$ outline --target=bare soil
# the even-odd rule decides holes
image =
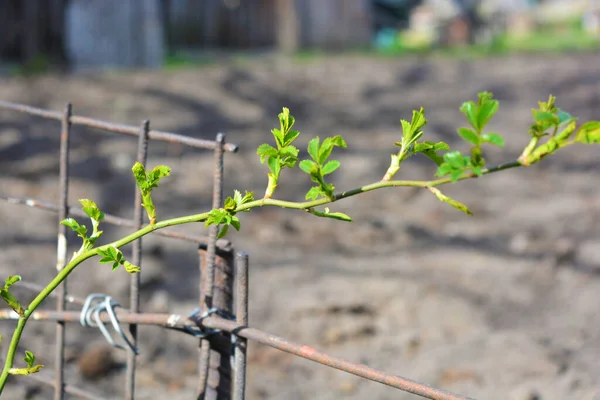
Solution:
[[[600,161],[597,148],[573,146],[531,168],[508,171],[442,188],[444,192],[467,204],[476,215],[469,218],[423,190],[388,189],[353,197],[331,207],[354,217],[352,225],[288,210],[262,209],[242,216],[242,232],[229,235],[236,247],[251,253],[250,325],[367,365],[479,399],[594,399],[600,382],[600,322],[597,317],[600,288]],[[585,121],[600,118],[600,54],[538,57],[516,56],[471,61],[433,58],[373,59],[340,56],[303,63],[270,60],[168,72],[101,73],[84,75],[0,79],[0,99],[58,110],[71,100],[76,114],[136,125],[149,118],[153,128],[209,139],[220,131],[240,147],[239,153],[226,155],[226,195],[237,189],[264,192],[267,171],[254,154],[258,145],[272,140],[269,130],[277,125],[276,114],[286,105],[297,119],[302,149],[311,137],[343,134],[350,148],[333,153],[343,167],[331,177],[341,190],[381,179],[400,133],[399,118],[410,118],[411,110],[425,105],[429,121],[426,136],[467,150],[454,130],[465,123],[458,106],[483,90],[491,90],[502,103],[489,128],[505,136],[507,147],[485,152],[490,165],[515,159],[527,142],[532,107],[554,93],[559,106]],[[252,343],[249,354],[248,399],[411,399],[417,397]],[[0,193],[52,201],[58,197],[59,124],[10,112],[0,112]],[[83,197],[94,198],[104,211],[126,217],[132,214],[134,186],[129,170],[135,158],[136,138],[100,134],[78,127],[74,129],[70,202]],[[0,267],[4,274],[20,273],[26,280],[46,284],[54,275],[56,215],[4,202],[0,206]],[[144,239],[142,298],[144,311],[190,313],[197,305],[197,253],[193,245],[158,237]],[[182,334],[145,326],[141,331],[140,367],[137,399],[193,399],[197,340]],[[211,202],[211,153],[151,142],[149,164],[167,163],[175,172],[156,193],[159,219],[208,210]],[[124,351],[105,348],[100,332],[71,323],[68,329],[68,381],[114,399],[122,392]],[[94,292],[108,293],[126,305],[129,277],[91,259],[74,272],[69,282],[70,293],[83,297]],[[31,322],[20,350],[31,349],[51,373],[54,347],[54,323]],[[300,201],[311,183],[299,171],[286,171],[276,197]],[[52,394],[25,377],[11,383],[6,399],[48,399]],[[403,166],[398,178],[429,179],[436,169],[428,160],[414,157]],[[125,229],[105,227],[108,240],[129,232]],[[185,232],[205,233],[203,225],[182,227]],[[3,335],[11,333],[13,324],[4,321],[0,326]],[[30,295],[20,289],[19,296],[25,300]]]

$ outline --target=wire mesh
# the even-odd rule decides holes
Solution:
[[[194,236],[171,230],[157,230],[154,234],[199,244],[200,293],[199,306],[200,318],[175,314],[142,313],[139,307],[139,274],[132,275],[130,286],[130,303],[128,309],[118,308],[113,312],[120,323],[128,324],[133,346],[137,345],[137,325],[153,325],[176,330],[199,337],[199,372],[196,398],[201,399],[231,399],[240,400],[245,397],[246,379],[246,354],[247,340],[252,340],[315,362],[430,399],[449,400],[470,400],[465,397],[329,355],[314,349],[248,326],[248,255],[243,252],[237,254],[229,240],[217,239],[218,227],[212,226],[208,237]],[[220,207],[223,201],[223,158],[225,152],[235,152],[238,148],[235,144],[225,143],[225,135],[219,133],[213,142],[161,131],[151,130],[149,120],[138,127],[119,124],[73,115],[71,104],[67,104],[63,113],[8,102],[0,101],[0,109],[11,110],[61,122],[60,168],[59,175],[59,203],[0,194],[0,200],[57,213],[59,221],[69,216],[86,216],[82,209],[68,204],[69,178],[69,147],[72,125],[80,125],[120,134],[138,136],[138,162],[145,164],[147,160],[147,148],[150,140],[165,141],[201,149],[208,149],[214,151],[213,192],[213,207]],[[55,321],[56,327],[55,376],[53,380],[44,373],[31,375],[36,381],[54,387],[54,399],[63,400],[66,393],[85,399],[103,399],[99,395],[66,383],[64,373],[65,329],[67,323],[80,322],[83,313],[65,310],[66,303],[85,305],[85,300],[69,295],[65,281],[52,296],[58,300],[56,310],[37,310],[30,317],[30,321]],[[132,220],[105,213],[104,223],[140,229],[143,213],[137,189]],[[135,399],[136,353],[128,354],[124,399]],[[56,269],[65,267],[67,243],[65,227],[59,224]],[[141,240],[136,240],[133,247],[132,262],[136,265],[142,265]],[[0,309],[0,320],[18,319],[19,315],[10,309]],[[30,282],[20,282],[19,287],[39,292],[44,287]],[[114,318],[106,313],[97,313],[98,322],[114,324]],[[235,296],[235,316],[232,304]],[[216,316],[210,310],[218,310]]]

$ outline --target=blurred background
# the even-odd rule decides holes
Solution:
[[[0,59],[12,71],[40,71],[54,67],[74,69],[90,67],[144,67],[155,68],[207,61],[219,53],[237,51],[251,54],[278,51],[290,53],[304,52],[359,51],[375,50],[396,55],[414,51],[465,48],[478,53],[500,53],[515,50],[560,50],[589,49],[598,46],[600,31],[599,3],[595,0],[292,0],[159,0],[142,1],[130,0],[83,1],[50,0],[4,0],[0,17]]]
[[[314,136],[344,135],[349,148],[332,152],[343,166],[330,177],[341,191],[382,179],[400,135],[400,118],[410,119],[412,110],[426,107],[425,140],[446,140],[454,150],[469,151],[455,130],[467,124],[458,107],[484,90],[493,92],[501,106],[488,128],[506,138],[505,148],[483,148],[489,165],[515,160],[528,142],[532,108],[553,93],[559,107],[584,121],[600,119],[600,7],[599,1],[464,0],[5,0],[0,3],[0,99],[59,111],[70,101],[75,114],[136,126],[148,118],[152,128],[210,140],[221,131],[241,150],[225,156],[225,195],[236,189],[264,193],[267,168],[256,158],[256,146],[270,141],[281,107],[289,107],[301,134],[298,143],[303,160],[307,142]],[[388,189],[351,198],[330,207],[353,217],[353,225],[290,211],[264,208],[242,216],[242,231],[228,233],[236,248],[250,252],[250,325],[357,362],[480,399],[515,400],[597,399],[600,371],[600,322],[597,318],[600,287],[600,201],[598,148],[572,145],[537,165],[442,187],[443,192],[467,204],[475,215],[469,218],[421,189]],[[410,395],[252,343],[249,352],[248,399],[415,399]],[[58,159],[60,128],[59,123],[0,109],[0,194],[54,201],[58,198]],[[70,204],[83,197],[95,200],[103,211],[127,218],[133,213],[134,185],[130,170],[136,156],[136,138],[96,133],[77,125],[72,136]],[[190,313],[197,305],[197,252],[193,245],[159,237],[145,237],[141,293],[143,311]],[[0,270],[44,285],[53,277],[56,254],[56,215],[0,202]],[[145,326],[141,330],[137,399],[190,399],[196,388],[196,340],[178,333]],[[206,211],[211,204],[213,154],[151,141],[148,163],[171,165],[173,173],[155,193],[159,219]],[[122,398],[125,353],[109,347],[99,333],[73,324],[68,326],[67,380],[110,398]],[[127,305],[129,281],[122,270],[113,272],[91,259],[70,277],[69,291],[80,298],[95,292],[108,294]],[[30,323],[23,344],[47,366],[53,367],[54,323]],[[286,170],[275,197],[301,201],[311,184],[302,172]],[[24,378],[12,382],[6,399],[48,399],[52,392]],[[431,161],[412,156],[397,175],[398,179],[430,179],[436,171]],[[103,241],[121,237],[130,230],[106,226]],[[203,224],[181,227],[187,233],[206,234]],[[12,323],[1,322],[0,334],[11,333]],[[70,237],[73,252],[78,238]]]

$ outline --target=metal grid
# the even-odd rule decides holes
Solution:
[[[137,346],[137,325],[157,325],[199,336],[198,386],[196,395],[197,399],[244,399],[246,382],[246,351],[248,339],[319,363],[429,399],[452,400],[468,400],[468,398],[326,354],[311,347],[295,343],[255,328],[248,327],[248,254],[241,252],[235,254],[232,244],[225,240],[217,240],[218,227],[211,226],[208,237],[188,235],[168,229],[154,232],[159,235],[193,242],[199,245],[199,307],[202,317],[167,314],[140,313],[139,304],[140,273],[131,275],[129,310],[117,309],[116,313],[120,322],[129,325],[129,334],[133,346]],[[149,121],[144,121],[139,128],[73,115],[71,104],[67,104],[62,113],[23,105],[0,101],[0,109],[11,110],[61,122],[59,186],[59,202],[55,203],[34,199],[12,197],[0,193],[1,200],[58,213],[59,221],[70,216],[86,216],[82,209],[68,205],[69,175],[69,148],[72,125],[80,125],[120,134],[138,136],[138,162],[146,165],[149,140],[165,141],[214,151],[213,190],[213,207],[220,207],[223,201],[223,153],[237,151],[237,145],[225,142],[225,135],[218,133],[214,142],[151,129]],[[85,300],[69,295],[66,281],[51,295],[57,299],[56,311],[40,310],[33,313],[29,321],[56,321],[55,374],[54,380],[39,373],[29,376],[37,381],[54,387],[54,400],[63,400],[66,393],[85,399],[102,399],[102,397],[84,389],[67,384],[64,377],[65,331],[67,323],[80,321],[81,312],[66,311],[66,303],[83,305]],[[143,221],[143,211],[137,187],[132,220],[105,213],[105,223],[141,229]],[[128,351],[124,399],[135,399],[136,353]],[[66,227],[59,224],[57,260],[56,268],[59,272],[66,264],[67,240]],[[142,239],[133,242],[132,264],[142,266]],[[1,309],[0,320],[14,319],[18,317],[11,309]],[[39,292],[42,286],[21,281],[18,286]],[[98,316],[104,323],[110,322],[109,316],[105,313]]]

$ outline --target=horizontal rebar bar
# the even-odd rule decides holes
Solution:
[[[474,400],[469,398],[419,383],[412,380],[383,372],[364,365],[355,363],[323,353],[311,347],[295,343],[288,340],[254,328],[239,326],[236,322],[218,317],[211,316],[202,321],[202,325],[209,328],[233,332],[237,335],[301,357],[343,371],[411,393],[430,399],[439,400]]]
[[[52,212],[57,213],[59,208],[56,203],[48,202],[29,198],[9,196],[0,194],[0,199],[12,204],[17,204],[40,209]],[[163,229],[152,232],[154,234],[166,237],[183,240],[199,244],[208,244],[208,237],[185,234]],[[131,219],[123,218],[109,214],[104,214],[104,218],[103,222],[118,226],[129,227],[135,227],[135,222]],[[88,218],[81,208],[68,206],[68,213],[73,216]],[[219,239],[218,246],[227,247],[230,242],[225,239]]]
[[[285,339],[257,329],[238,325],[235,321],[223,319],[214,315],[202,320],[202,327],[214,329],[220,329],[234,334],[301,357],[366,379],[384,384],[425,398],[437,400],[474,400],[469,398],[425,385],[406,378],[386,373],[361,364],[355,363],[323,353],[311,347],[298,344]],[[135,314],[127,313],[117,309],[117,314],[121,323],[126,324],[155,325],[175,328],[192,327],[198,327],[195,323],[187,317],[175,314]],[[80,312],[35,311],[30,318],[37,321],[54,321],[79,322]],[[12,309],[0,309],[0,319],[18,319],[18,315]],[[109,322],[109,316],[105,313],[100,315],[102,322]]]
[[[121,124],[111,123],[86,117],[73,115],[69,118],[72,125],[80,125],[103,130],[115,133],[139,136],[139,127]],[[174,133],[155,130],[149,130],[149,138],[153,140],[163,141],[183,144],[192,147],[203,149],[214,149],[218,146],[215,141],[194,138]],[[24,113],[48,119],[53,119],[59,121],[63,118],[63,113],[5,101],[0,101],[0,108]],[[237,152],[238,146],[231,143],[224,144],[224,150],[228,152]]]
[[[73,386],[74,385],[65,384],[63,387],[64,392],[82,398],[90,400],[107,400],[103,397],[100,397],[86,390]],[[50,386],[55,387],[55,382],[53,379],[43,376],[38,373],[29,375],[27,379],[31,378],[35,380],[40,383]]]

